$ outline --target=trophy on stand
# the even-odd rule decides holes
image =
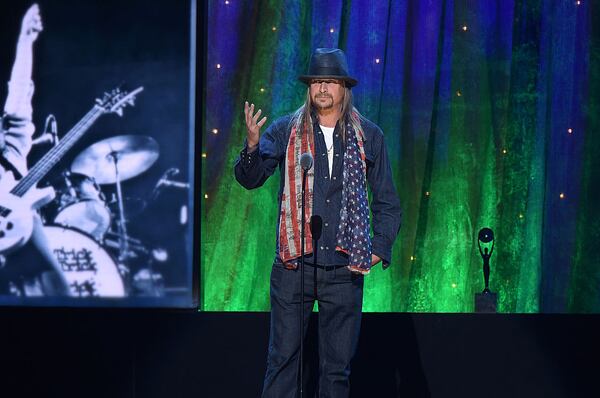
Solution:
[[[483,260],[483,268],[485,287],[482,293],[475,293],[475,312],[480,313],[493,313],[497,312],[497,294],[492,292],[489,288],[490,265],[490,261],[494,248],[494,236],[493,231],[489,228],[482,228],[478,234],[478,246],[480,254]]]

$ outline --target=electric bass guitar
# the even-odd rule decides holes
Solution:
[[[37,188],[37,184],[84,134],[101,115],[109,113],[115,113],[122,117],[124,106],[133,105],[137,94],[144,90],[142,86],[131,92],[127,92],[118,88],[104,95],[102,99],[96,99],[96,103],[91,109],[60,141],[57,145],[47,152],[23,178],[17,182],[11,172],[4,173],[0,179],[0,254],[5,254],[15,250],[24,245],[30,238],[33,232],[34,214],[39,208],[47,204],[54,199],[55,193],[53,187]]]

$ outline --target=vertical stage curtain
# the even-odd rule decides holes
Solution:
[[[375,268],[365,281],[364,311],[473,312],[475,294],[483,289],[482,260],[477,248],[477,232],[485,226],[494,230],[496,241],[491,261],[490,288],[497,293],[499,312],[598,312],[600,308],[600,207],[597,203],[600,191],[600,137],[599,133],[600,35],[591,15],[599,16],[600,5],[589,1],[494,0],[352,1],[316,0],[218,1],[207,3],[207,49],[205,69],[201,203],[201,309],[212,311],[264,311],[269,309],[269,277],[275,253],[278,172],[260,189],[245,191],[234,179],[232,165],[244,143],[243,101],[254,102],[271,121],[300,107],[307,89],[296,77],[307,70],[311,52],[318,47],[340,47],[347,53],[350,70],[360,83],[353,90],[356,108],[383,129],[403,210],[402,228],[395,245],[390,269]]]

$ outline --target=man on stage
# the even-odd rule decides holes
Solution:
[[[382,261],[385,268],[391,261],[392,247],[400,226],[401,212],[381,129],[361,115],[352,103],[352,88],[358,81],[349,76],[345,54],[341,50],[320,48],[312,54],[308,74],[298,78],[308,86],[305,104],[295,112],[273,122],[261,137],[260,128],[267,122],[260,109],[255,113],[254,105],[244,104],[247,135],[246,143],[235,165],[235,177],[247,189],[259,188],[276,169],[280,168],[279,213],[276,255],[271,274],[271,322],[267,369],[264,381],[263,397],[296,397],[299,368],[300,328],[300,250],[302,169],[299,157],[305,153],[313,154],[314,166],[308,173],[306,188],[305,249],[305,326],[316,299],[319,307],[319,397],[347,397],[349,393],[350,362],[356,350],[360,328],[363,292],[363,279],[371,267]],[[315,247],[308,223],[312,215],[322,217],[322,234]],[[373,199],[368,204],[367,183]]]
[[[0,179],[11,178],[20,179],[27,174],[27,156],[32,146],[32,138],[35,128],[32,122],[32,98],[34,90],[34,84],[32,80],[33,58],[33,46],[43,28],[38,4],[34,4],[26,12],[23,19],[17,45],[14,63],[11,72],[4,112],[0,118]],[[68,284],[62,272],[60,265],[48,245],[40,217],[35,213],[33,232],[29,242],[6,259],[0,252],[0,295],[15,294],[11,286],[16,287],[18,295],[49,296],[70,296]]]

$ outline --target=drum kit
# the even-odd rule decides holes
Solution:
[[[52,203],[42,208],[41,213],[49,246],[60,264],[73,295],[79,297],[93,297],[160,296],[164,294],[164,278],[151,266],[154,262],[166,260],[164,252],[158,256],[140,240],[130,236],[127,227],[131,216],[128,212],[140,214],[147,203],[143,200],[134,201],[136,208],[126,207],[127,199],[123,194],[122,183],[147,171],[159,158],[159,146],[152,137],[138,135],[122,135],[108,138],[95,143],[76,156],[68,171],[63,172],[60,177],[50,183],[55,189],[56,197]],[[108,200],[101,186],[113,186],[117,194]],[[134,276],[131,264],[137,261],[143,264]],[[176,181],[169,181],[188,189],[190,184]]]

